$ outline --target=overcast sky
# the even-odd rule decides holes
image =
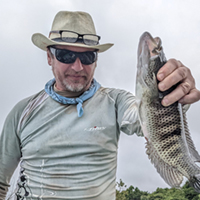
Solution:
[[[200,0],[185,1],[187,0],[111,0],[27,0],[1,0],[0,13],[0,23],[1,27],[0,36],[1,50],[0,67],[1,71],[0,75],[1,91],[0,108],[1,112],[0,119],[0,127],[2,128],[6,115],[18,101],[43,89],[46,82],[53,77],[50,69],[46,61],[46,53],[32,44],[31,39],[32,34],[38,32],[47,36],[51,28],[51,25],[55,14],[61,10],[80,11],[89,12],[92,16],[96,26],[97,34],[101,36],[101,43],[111,42],[115,44],[111,49],[99,55],[98,66],[95,73],[96,79],[100,82],[102,86],[125,89],[134,93],[135,89],[135,84],[137,48],[140,35],[145,31],[149,31],[152,35],[161,37],[165,54],[167,58],[175,58],[179,60],[191,69],[192,73],[196,80],[197,87],[200,88],[200,64],[199,59],[200,55],[200,16],[199,12],[200,4]],[[119,144],[118,161],[117,180],[122,179],[128,186],[131,185],[145,191],[153,191],[158,187],[167,187],[167,186],[148,159],[145,153],[145,142],[144,138],[133,136],[127,136],[122,133]],[[187,114],[189,123],[189,127],[195,144],[200,153],[199,113],[200,107],[200,102],[193,104]]]

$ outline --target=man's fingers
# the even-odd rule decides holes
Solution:
[[[162,103],[163,106],[168,106],[178,101],[183,104],[188,104],[193,103],[199,100],[200,100],[200,91],[196,89],[195,85],[195,81],[191,73],[190,69],[183,65],[181,62],[174,59],[169,59],[166,64],[158,71],[157,78],[160,82],[159,81],[158,87],[160,91],[165,91],[177,84],[179,85],[171,92],[163,98]]]
[[[191,90],[191,84],[189,84],[189,83],[185,81],[185,82],[179,84],[170,94],[166,95],[162,101],[162,104],[165,106],[167,106],[176,102],[177,101],[178,101],[183,98],[183,96],[187,95]]]
[[[178,83],[179,82],[183,81],[187,76],[189,73],[190,75],[190,73],[187,68],[181,67],[175,70],[162,81],[158,84],[158,86],[159,90],[164,91],[170,88],[174,85]]]
[[[181,99],[178,101],[182,104],[190,104],[196,102],[200,100],[200,91],[195,88],[191,90],[190,93],[189,93],[186,95]]]
[[[194,89],[190,89],[190,85],[186,82],[181,84],[173,91],[169,94],[164,97],[162,101],[162,105],[164,106],[168,106],[178,101],[182,104],[190,104],[196,102],[200,100],[200,91],[195,88]]]
[[[160,82],[161,81],[171,74],[173,71],[182,66],[184,65],[181,62],[174,59],[169,59],[165,65],[161,67],[162,68],[158,71],[157,78]]]

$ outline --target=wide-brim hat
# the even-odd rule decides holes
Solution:
[[[104,52],[114,45],[111,43],[102,44],[90,45],[85,44],[79,40],[77,40],[79,41],[74,43],[62,41],[59,37],[61,37],[59,33],[55,33],[62,30],[75,32],[82,35],[87,34],[91,34],[96,35],[96,32],[94,24],[92,18],[88,13],[82,12],[61,11],[56,14],[56,15],[53,22],[49,37],[47,37],[40,33],[36,33],[32,35],[32,41],[35,45],[41,49],[46,51],[48,46],[57,45],[74,46],[79,47],[83,47],[93,49],[97,49],[99,53],[100,52]]]

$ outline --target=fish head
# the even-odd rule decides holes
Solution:
[[[150,33],[146,32],[144,32],[140,38],[137,55],[137,67],[136,88],[136,96],[140,98],[141,98],[144,92],[148,92],[152,94],[150,95],[156,96],[158,95],[157,82],[156,76],[159,69],[163,66],[166,61],[165,54],[164,56],[161,39],[159,37],[153,38]]]

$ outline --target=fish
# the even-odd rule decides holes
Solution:
[[[189,131],[186,115],[187,105],[183,105],[178,102],[176,102],[169,106],[165,107],[161,104],[162,99],[168,94],[176,88],[179,83],[168,90],[163,92],[158,89],[158,84],[159,82],[156,77],[159,70],[167,61],[163,50],[161,38],[157,37],[153,38],[149,32],[144,32],[141,36],[139,42],[137,56],[137,67],[136,86],[135,93],[139,119],[143,134],[146,140],[146,153],[151,162],[155,167],[157,171],[167,184],[171,187],[180,188],[185,176],[196,192],[200,193],[200,168],[196,162],[200,162],[200,157],[195,147]]]

